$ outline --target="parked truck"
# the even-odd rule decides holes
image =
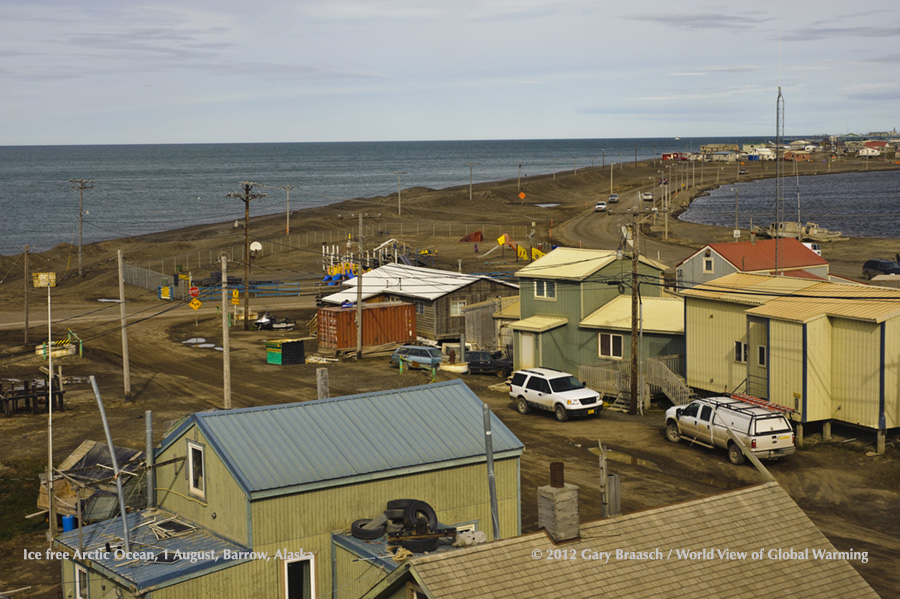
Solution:
[[[729,428],[747,449],[759,459],[775,459],[795,453],[794,432],[785,414],[787,409],[765,401],[747,396],[698,398],[687,405],[669,408],[666,413],[666,438],[675,443],[684,440],[710,448],[717,447],[727,449],[729,460],[736,465],[743,464],[745,457],[741,449],[728,434]]]

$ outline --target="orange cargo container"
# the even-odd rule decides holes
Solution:
[[[372,346],[393,343],[405,344],[416,340],[416,315],[414,305],[403,302],[382,302],[362,304],[362,346]],[[345,308],[335,306],[318,309],[318,344],[320,348],[337,350],[357,348],[356,317],[356,306]]]

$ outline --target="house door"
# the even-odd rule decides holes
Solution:
[[[285,599],[313,599],[313,585],[311,567],[311,560],[307,559],[291,561],[284,561],[285,573]]]
[[[519,369],[534,368],[535,341],[533,332],[520,332],[520,360]]]

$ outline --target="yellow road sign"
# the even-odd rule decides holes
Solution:
[[[198,299],[194,298],[189,304],[190,307],[196,311],[197,310],[201,307],[202,303]]]
[[[232,289],[232,299],[236,300],[239,299],[239,291],[238,289],[234,289],[233,291]]]

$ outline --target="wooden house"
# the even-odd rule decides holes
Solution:
[[[465,331],[464,307],[500,297],[518,296],[518,285],[489,277],[393,263],[379,267],[345,282],[345,289],[322,298],[325,303],[340,305],[346,302],[355,303],[360,295],[357,285],[362,285],[362,301],[368,303],[374,302],[401,301],[414,304],[416,315],[416,330],[418,335],[435,340],[458,339]]]
[[[158,505],[127,515],[131,546],[125,554],[123,525],[118,518],[61,534],[53,541],[56,548],[72,556],[61,563],[64,587],[75,590],[73,597],[220,597],[297,598],[328,597],[347,582],[334,579],[331,532],[349,529],[354,521],[382,513],[389,499],[416,498],[430,503],[441,523],[465,523],[492,536],[491,505],[485,466],[483,403],[459,380],[369,394],[289,404],[191,414],[168,433],[156,450]],[[492,414],[491,420],[499,525],[503,537],[521,533],[519,461],[524,445]]]
[[[613,361],[629,360],[631,353],[631,313],[628,309],[627,326],[623,326],[618,303],[607,307],[614,300],[627,295],[630,309],[632,260],[610,250],[557,248],[517,272],[520,282],[520,320],[509,325],[514,332],[514,364],[517,369],[539,366],[574,372],[582,365]],[[640,294],[643,299],[657,298],[662,295],[664,265],[641,256],[638,265]],[[666,352],[680,353],[681,316],[666,305],[665,311],[671,321],[661,333],[660,348]]]
[[[900,364],[895,357],[900,355],[900,291],[887,288],[816,281],[808,279],[741,274],[733,274],[682,292],[685,300],[685,334],[687,385],[715,393],[742,391],[795,410],[793,417],[801,432],[804,423],[835,420],[877,430],[879,449],[883,450],[885,430],[900,427]]]

